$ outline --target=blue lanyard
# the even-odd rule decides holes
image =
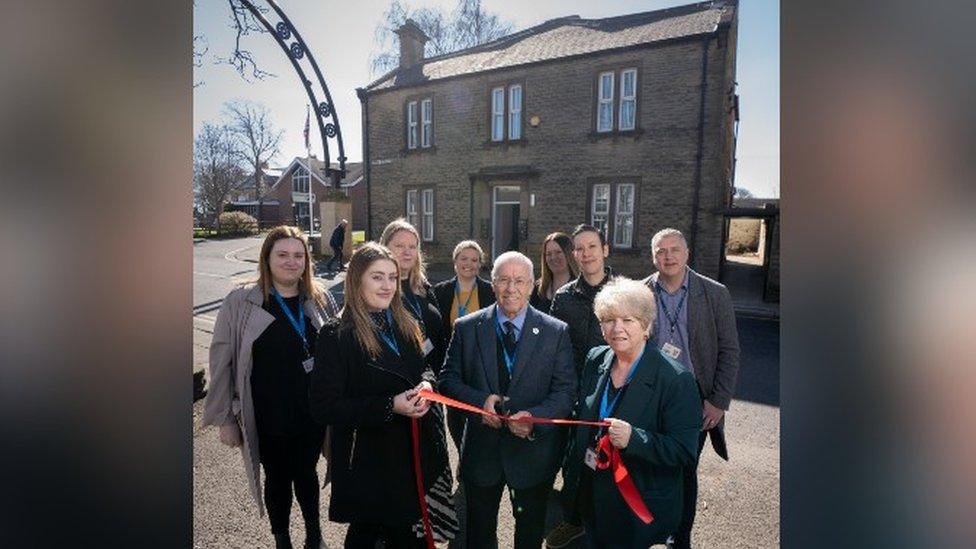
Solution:
[[[517,345],[515,351],[512,356],[510,356],[504,343],[504,337],[501,331],[501,329],[496,318],[494,323],[499,342],[501,344],[503,355],[510,378],[513,374],[513,368],[517,358]]]
[[[299,299],[297,317],[293,314],[282,297],[276,289],[272,288],[272,293],[294,329],[301,339],[307,355],[309,354],[309,350],[304,328],[304,321],[305,319],[301,299]]]
[[[601,400],[599,416],[600,421],[606,419],[614,410],[618,401],[623,393],[625,388],[629,385],[640,365],[643,354],[643,350],[640,356],[638,356],[632,367],[624,384],[617,392],[612,401],[608,402],[609,387],[612,382],[612,373],[608,373],[606,382]]]
[[[393,325],[392,315],[389,309],[385,310],[388,328],[391,334],[387,334],[384,330],[379,330],[379,334],[390,349],[397,357],[401,356],[398,344],[397,345],[395,331]]]
[[[422,331],[426,334],[426,327],[422,312],[422,309],[418,298],[407,293],[408,292],[403,292],[404,302],[405,300],[421,326]]]
[[[477,291],[477,280],[472,287],[464,304],[460,306],[460,286],[459,281],[455,281],[455,302],[458,303],[457,312],[457,316],[460,317],[464,316],[466,314],[468,305],[469,305],[473,294]]]
[[[660,302],[660,304],[670,324],[670,333],[673,334],[680,317],[680,313],[686,300],[688,293],[688,289],[684,287],[684,291],[676,309],[674,317],[672,317],[668,309],[661,292],[665,292],[664,288],[661,286],[657,296]]]

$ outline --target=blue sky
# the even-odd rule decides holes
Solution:
[[[271,165],[281,165],[304,152],[303,131],[307,98],[292,67],[275,41],[265,34],[245,37],[245,46],[253,52],[261,67],[278,77],[246,82],[228,65],[214,65],[215,58],[228,56],[234,42],[227,2],[220,0],[198,0],[194,9],[194,35],[204,35],[208,50],[202,67],[194,68],[194,81],[201,84],[194,89],[194,133],[206,122],[219,120],[224,101],[237,98],[253,100],[269,106],[276,127],[285,130],[281,153]],[[762,197],[779,197],[779,1],[740,0],[737,77],[741,112],[738,143],[736,184]],[[389,3],[383,0],[361,0],[354,2],[295,0],[277,1],[304,37],[324,74],[334,100],[349,161],[361,161],[361,112],[355,89],[372,81],[368,66],[376,26]],[[483,0],[482,6],[523,29],[557,17],[575,14],[585,18],[607,17],[682,5],[689,1],[577,0],[562,1],[544,0]],[[411,7],[441,6],[450,12],[457,0],[417,0],[406,3]],[[321,150],[317,132],[313,131],[313,149]]]

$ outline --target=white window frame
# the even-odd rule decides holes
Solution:
[[[407,110],[407,143],[408,149],[416,149],[418,144],[417,125],[417,101],[412,101],[408,103]]]
[[[418,212],[418,189],[410,189],[406,191],[406,220],[416,227],[418,224],[419,219]]]
[[[619,123],[619,129],[622,131],[633,130],[636,128],[637,88],[638,83],[636,78],[638,77],[636,68],[632,68],[621,71],[620,76],[620,99],[618,119]],[[633,105],[632,116],[625,127],[624,110],[624,105],[629,103]],[[626,86],[625,85],[626,78],[628,74],[633,74],[633,86],[632,93],[625,95]]]
[[[421,189],[421,205],[422,223],[421,232],[422,240],[426,242],[434,241],[434,194],[433,189]]]
[[[491,97],[492,107],[491,140],[494,142],[500,142],[504,140],[505,136],[505,130],[504,126],[505,120],[505,87],[497,87],[492,89]],[[501,100],[498,101],[499,96]]]
[[[292,191],[296,193],[309,193],[310,177],[310,173],[304,166],[298,165],[292,175]],[[305,185],[301,185],[303,181]]]
[[[610,205],[612,194],[612,186],[608,183],[602,183],[592,185],[590,216],[590,224],[599,229],[606,235],[610,222]],[[605,211],[598,211],[597,206],[597,193],[598,189],[606,191],[606,207]],[[598,216],[603,219],[598,222]]]
[[[428,98],[421,101],[421,147],[428,148],[432,145],[432,99]]]
[[[613,237],[612,241],[615,248],[631,248],[633,244],[633,237],[635,229],[634,216],[636,205],[636,185],[633,183],[618,183],[616,186],[616,201],[614,211]],[[629,211],[623,211],[621,196],[623,188],[630,188],[631,198]],[[622,232],[621,230],[622,222],[629,218],[631,229],[628,239],[625,242],[621,237]]]
[[[521,119],[523,96],[521,84],[516,84],[509,87],[508,96],[508,140],[519,140],[522,136],[522,130]],[[514,99],[516,91],[518,92],[518,100],[517,103]]]
[[[614,98],[614,89],[615,73],[611,71],[599,73],[598,80],[597,108],[596,117],[596,129],[598,133],[612,132],[614,128],[614,110],[613,106]],[[609,105],[609,126],[605,127],[601,127],[601,113],[604,105]],[[604,85],[604,77],[609,75],[609,90],[605,90]]]

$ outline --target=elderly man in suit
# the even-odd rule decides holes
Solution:
[[[518,252],[505,252],[496,259],[492,273],[492,284],[497,303],[458,320],[438,382],[440,393],[486,410],[508,416],[506,420],[485,416],[469,417],[462,439],[459,477],[464,486],[467,504],[467,548],[493,547],[496,542],[497,517],[502,490],[509,487],[515,521],[515,548],[539,548],[543,538],[547,499],[560,463],[563,447],[562,432],[553,425],[528,423],[518,419],[525,417],[567,418],[575,403],[577,383],[567,324],[535,309],[528,304],[533,284],[533,265],[529,258]]]
[[[724,431],[724,415],[729,406],[734,393],[739,365],[739,346],[734,311],[728,289],[720,283],[697,273],[688,267],[689,251],[686,239],[680,231],[668,227],[655,234],[651,243],[654,267],[658,270],[644,281],[654,291],[657,310],[653,331],[653,341],[660,350],[694,373],[703,403],[702,424],[698,447],[699,457],[707,434],[711,437],[712,447],[721,458],[728,460]],[[684,498],[681,525],[667,547],[690,548],[691,532],[695,516],[698,487],[696,458],[695,465],[684,468],[683,477]]]

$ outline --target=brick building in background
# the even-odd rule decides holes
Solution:
[[[263,229],[281,224],[296,225],[306,231],[308,227],[308,192],[311,187],[317,230],[318,226],[319,208],[317,204],[325,200],[330,190],[349,197],[353,204],[352,230],[366,230],[365,190],[361,184],[363,178],[362,163],[346,163],[346,176],[338,182],[323,177],[324,163],[313,156],[309,159],[297,157],[286,167],[269,170],[265,178],[264,194],[258,199],[252,199],[253,184],[237,193],[237,198],[226,207],[227,211],[241,210],[256,218]],[[332,231],[332,227],[325,227],[326,232]],[[312,169],[311,174],[308,169],[310,164]]]
[[[411,20],[400,28],[400,66],[357,92],[363,105],[365,177],[370,223],[368,236],[376,239],[386,222],[404,215],[419,228],[431,264],[448,265],[456,242],[476,238],[491,257],[515,248],[538,260],[544,235],[585,221],[605,228],[612,247],[609,263],[620,273],[640,277],[650,271],[650,237],[661,228],[673,226],[688,234],[694,268],[717,278],[723,250],[724,212],[731,204],[737,112],[735,85],[737,1],[719,1],[603,19],[559,18],[480,46],[424,60],[425,36]]]

